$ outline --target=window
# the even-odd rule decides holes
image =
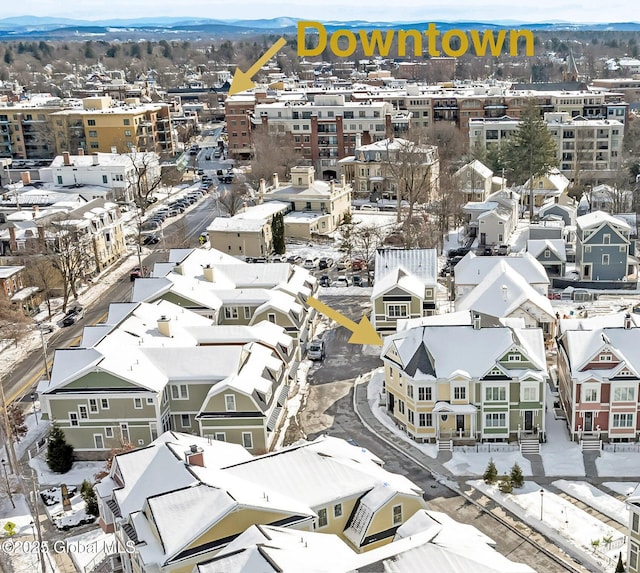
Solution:
[[[238,311],[237,307],[225,307],[224,312],[226,320],[227,319],[238,319]]]
[[[95,119],[88,119],[87,124],[89,126],[95,126],[96,124],[96,123]]]
[[[500,428],[502,427],[506,427],[506,413],[486,413],[485,416],[485,427],[489,428],[496,427]]]
[[[98,413],[98,407],[97,400],[95,399],[89,399],[89,409],[90,413]]]
[[[62,185],[63,183],[63,177],[61,176],[57,176],[57,183],[58,185]]]
[[[102,175],[102,180],[103,184],[107,184],[108,182],[108,176],[106,175]]]
[[[609,254],[602,254],[602,265],[609,265]]]
[[[188,399],[188,385],[171,385],[171,395],[172,399],[177,400],[184,400]]]
[[[622,387],[614,387],[614,401],[635,401],[635,386],[624,386]]]
[[[611,240],[611,235],[609,234],[604,234],[603,237],[603,244],[610,244]]]
[[[154,401],[155,400],[151,397],[147,397],[146,400],[147,405],[153,405]]]
[[[126,126],[130,125],[130,119],[126,118],[123,119],[123,124]]]
[[[335,505],[334,506],[334,517],[337,518],[341,517],[343,514],[343,510],[342,505],[343,504],[339,503]]]
[[[549,249],[545,249],[544,253],[544,257],[546,258],[550,258],[551,254],[551,253]]]
[[[246,307],[245,305],[244,310],[244,318],[246,319],[250,319],[251,317],[251,311],[250,307]]]
[[[130,439],[128,425],[127,423],[121,423],[120,425],[120,429],[122,441],[125,444],[130,442]]]
[[[401,400],[398,400],[398,409],[399,413],[404,414],[405,414],[405,402]]]
[[[87,407],[84,405],[79,405],[78,407],[79,415],[80,419],[88,419],[88,414]]]
[[[226,411],[235,411],[236,409],[236,404],[235,395],[231,394],[232,395],[225,395],[225,403]]]
[[[99,149],[99,143],[97,142],[91,142],[90,144],[90,148],[93,149]]]
[[[318,510],[318,527],[323,528],[321,527],[326,527],[328,524],[328,519],[327,510],[328,509],[324,508]]]
[[[430,387],[421,387],[419,388],[418,389],[418,400],[423,401],[432,401],[432,388]]]
[[[638,546],[634,542],[630,542],[629,555],[629,566],[630,570],[635,571],[637,570],[638,562]],[[634,519],[636,519],[638,515],[634,514]]]
[[[466,398],[466,387],[462,386],[455,386],[454,389],[454,400],[465,400]]]
[[[407,412],[408,420],[409,423],[413,425],[414,423],[414,411],[413,411],[409,409]]]
[[[633,428],[633,413],[613,413],[613,427],[618,428]]]
[[[402,523],[402,506],[400,505],[395,505],[397,506],[393,506],[392,510],[393,520],[393,525],[398,525]]]
[[[602,362],[610,362],[614,359],[613,358],[611,354],[601,354],[599,357],[599,361]]]
[[[242,440],[243,446],[247,449],[251,449],[253,446],[252,433],[250,432],[242,432]]]
[[[409,398],[414,398],[414,390],[413,386],[409,384],[408,386],[407,384],[407,394]]]
[[[70,427],[75,427],[79,426],[78,418],[78,414],[74,412],[70,412],[69,415]]]
[[[506,387],[486,387],[485,390],[485,401],[506,401]]]
[[[274,323],[276,322],[276,315],[273,313],[268,313],[268,315],[267,317],[269,322]]]
[[[388,304],[387,307],[387,318],[402,318],[408,316],[408,309],[407,305],[403,304]]]
[[[102,398],[101,401],[100,406],[103,410],[105,409],[109,409],[109,400],[106,398]]]
[[[538,401],[538,386],[529,384],[521,386],[521,398],[523,402],[534,402]]]
[[[94,434],[94,440],[95,448],[98,449],[104,449],[104,443],[103,436],[100,434]]]
[[[181,427],[184,428],[189,428],[191,424],[190,421],[190,415],[188,414],[181,414]]]
[[[214,438],[215,440],[225,442],[226,440],[226,434],[223,432],[217,432],[214,434]]]
[[[431,427],[433,426],[432,421],[432,414],[428,413],[420,413],[419,416],[419,426],[424,427]]]
[[[521,360],[521,356],[518,354],[509,354],[507,359],[509,363],[510,362],[518,362]]]
[[[636,533],[640,533],[640,515],[634,512],[632,514],[632,531]]]
[[[152,441],[156,440],[158,436],[157,425],[156,423],[152,422],[150,424],[149,422],[150,436]]]
[[[143,406],[141,398],[134,398],[134,408],[137,409],[142,409]]]
[[[105,427],[105,436],[108,438],[113,438],[113,428],[111,427]]]
[[[125,137],[131,137],[131,132],[132,134],[131,130],[124,130]]]
[[[597,388],[589,388],[587,387],[583,389],[583,402],[599,402],[599,394]]]

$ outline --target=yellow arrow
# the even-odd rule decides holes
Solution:
[[[277,42],[262,55],[246,72],[242,72],[239,68],[236,68],[228,96],[253,88],[255,85],[251,78],[280,50],[285,46],[287,42],[284,38],[280,38]]]
[[[339,312],[331,308],[313,297],[308,297],[307,302],[310,306],[337,323],[345,327],[353,333],[348,342],[354,344],[363,344],[380,346],[383,344],[381,339],[365,315],[361,320],[359,324],[349,319]]]

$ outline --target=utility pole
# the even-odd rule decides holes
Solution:
[[[38,495],[34,468],[31,468],[31,476],[33,495],[34,519],[37,533],[38,551],[40,563],[41,573],[47,573],[46,567],[45,556],[43,549],[43,542],[38,506]]]
[[[6,434],[6,441],[8,448],[7,452],[10,466],[12,473],[18,474],[18,462],[15,450],[12,431],[9,420],[3,382],[0,380],[0,397],[2,404],[3,415]]]

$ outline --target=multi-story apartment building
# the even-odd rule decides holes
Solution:
[[[340,168],[347,181],[351,182],[355,194],[373,199],[387,199],[396,198],[398,189],[405,187],[407,178],[411,178],[412,183],[420,183],[421,190],[424,194],[424,201],[427,202],[437,194],[439,185],[439,159],[437,146],[429,145],[420,145],[401,138],[387,138],[365,145],[357,145],[354,154],[338,161]],[[360,138],[356,138],[357,144]]]
[[[487,328],[481,327],[481,317],[465,311],[456,324],[452,317],[441,325],[437,316],[407,321],[405,329],[386,337],[381,356],[384,363],[387,413],[413,439],[420,441],[436,441],[451,444],[452,440],[481,441],[503,441],[531,437],[542,437],[545,431],[544,407],[547,370],[542,330],[537,328],[520,328],[498,325]]]
[[[620,166],[624,128],[624,124],[618,120],[600,119],[591,119],[581,116],[571,116],[569,110],[558,113],[545,113],[545,122],[556,144],[558,165],[561,172],[570,179],[579,179],[584,182],[614,179]],[[518,129],[519,120],[508,116],[495,119],[471,119],[469,125],[469,137],[470,147],[488,149],[505,141]]]

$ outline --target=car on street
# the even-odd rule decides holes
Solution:
[[[143,270],[140,266],[136,267],[129,273],[130,281],[134,282],[133,281],[137,278],[142,278],[144,275]]]
[[[331,284],[330,277],[327,275],[322,275],[319,280],[319,286],[324,287],[329,287]]]
[[[311,342],[308,348],[307,355],[309,359],[314,360],[323,360],[325,357],[325,344],[323,340],[316,340]]]
[[[153,233],[146,235],[143,240],[143,245],[151,245],[159,243],[160,239],[160,238],[157,234]]]
[[[204,159],[207,161],[211,160],[211,155],[207,154],[209,155],[205,155]]]
[[[363,287],[364,285],[362,278],[360,275],[354,275],[352,278],[353,286]]]
[[[49,323],[41,323],[37,325],[37,328],[44,334],[53,332],[55,328],[53,324]]]
[[[68,310],[63,319],[62,324],[63,327],[67,327],[72,325],[84,317],[84,309],[80,306],[75,306]]]

